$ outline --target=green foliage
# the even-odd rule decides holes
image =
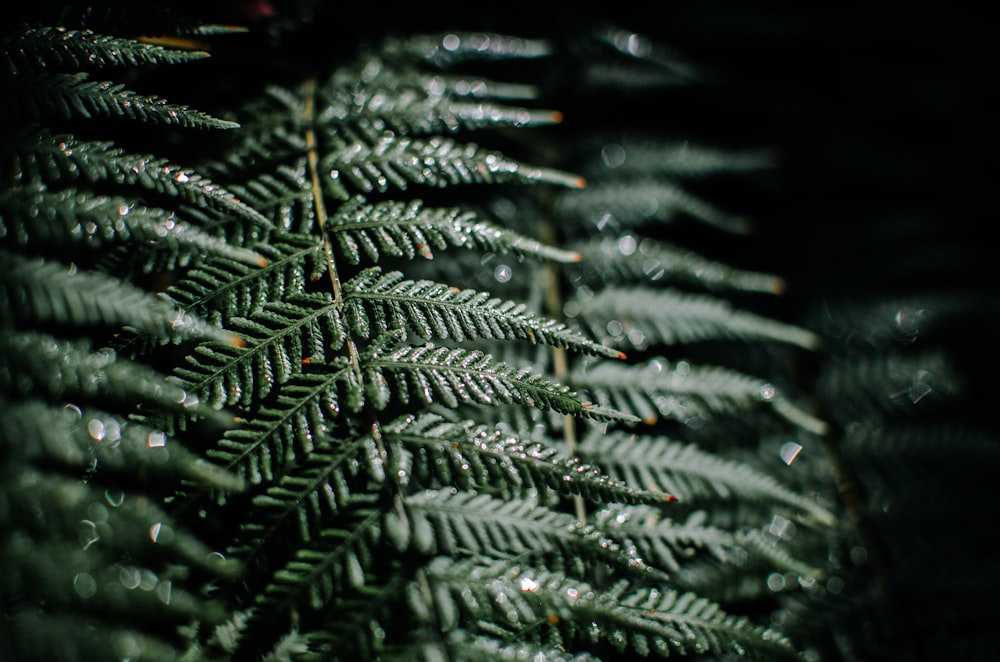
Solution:
[[[834,610],[843,624],[855,601],[874,606],[856,550],[875,549],[859,519],[905,488],[948,439],[986,462],[998,460],[991,436],[935,425],[896,425],[903,410],[935,407],[963,388],[946,352],[888,351],[899,336],[874,327],[859,350],[855,335],[801,322],[778,296],[786,290],[780,262],[728,261],[723,244],[748,241],[753,213],[702,184],[769,173],[776,165],[764,146],[700,146],[660,135],[657,104],[711,78],[657,41],[624,28],[582,24],[552,40],[502,33],[375,29],[322,53],[298,48],[333,18],[318,2],[241,3],[250,28],[228,27],[205,7],[203,20],[155,2],[100,9],[70,2],[59,8],[22,9],[23,22],[0,34],[0,272],[0,530],[0,605],[5,650],[16,659],[310,660],[621,659],[683,655],[703,659],[848,659],[814,623]],[[844,496],[845,456],[866,464],[857,473],[874,485],[865,505]],[[179,88],[206,111],[133,90]],[[600,107],[618,98],[635,114],[635,126]],[[907,339],[921,318],[915,313],[897,324]],[[915,464],[894,465],[896,448]]]

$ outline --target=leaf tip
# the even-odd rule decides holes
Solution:
[[[617,354],[617,358],[621,360],[626,360],[627,356],[624,352],[618,351]]]
[[[575,188],[580,189],[586,188],[587,184],[586,179],[582,177],[578,177],[574,183]]]
[[[560,123],[563,121],[564,117],[563,113],[559,111],[552,111],[550,118],[553,123]]]
[[[665,497],[665,501],[669,503],[672,503],[680,501],[679,500],[676,496],[668,494]]]

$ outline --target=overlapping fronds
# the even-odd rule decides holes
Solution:
[[[563,130],[562,111],[541,107],[542,87],[480,76],[476,64],[541,59],[563,45],[501,34],[446,32],[372,40],[354,58],[301,62],[295,48],[258,71],[287,74],[249,84],[242,59],[223,49],[220,66],[244,86],[237,100],[217,72],[192,96],[213,101],[208,113],[96,77],[88,69],[170,65],[204,58],[207,35],[238,31],[211,23],[199,26],[152,5],[121,11],[67,9],[63,21],[37,23],[0,38],[10,77],[0,87],[0,121],[6,124],[0,162],[0,266],[8,277],[1,289],[0,454],[8,477],[0,523],[15,533],[4,540],[3,598],[18,601],[4,616],[22,630],[17,651],[30,657],[47,650],[37,631],[48,622],[74,637],[58,657],[70,659],[91,642],[110,642],[116,656],[194,659],[471,659],[532,653],[538,658],[704,655],[794,660],[799,646],[763,625],[777,601],[762,588],[762,571],[822,577],[822,538],[835,516],[818,498],[777,480],[746,453],[735,459],[659,435],[661,419],[691,430],[712,419],[772,410],[804,436],[823,434],[826,425],[775,391],[776,378],[659,359],[628,365],[612,323],[637,329],[658,346],[769,340],[788,351],[819,346],[812,332],[739,310],[725,300],[658,288],[680,280],[717,293],[779,293],[782,280],[762,272],[741,271],[668,244],[664,222],[684,213],[718,230],[744,231],[744,219],[694,195],[672,179],[767,167],[761,151],[725,152],[621,135],[611,147],[583,139],[565,151],[531,138]],[[640,36],[611,29],[583,39],[589,58],[578,82],[599,84],[601,72],[632,70],[634,86],[692,81],[693,69]],[[469,282],[499,255],[526,258],[528,281],[497,295]],[[144,135],[130,134],[128,145],[69,131],[131,125],[138,119],[175,153],[201,154],[192,166],[142,147]],[[785,545],[761,532],[771,510],[805,523],[802,545]],[[134,39],[107,34],[150,34],[157,14],[174,36]],[[758,591],[725,591],[735,567]],[[738,617],[737,593],[760,601],[752,616]],[[423,277],[419,268],[449,264],[454,278]],[[307,28],[290,16],[267,39]],[[79,626],[97,614],[110,622],[88,633]],[[40,599],[52,607],[52,619],[32,619]],[[213,143],[201,129],[225,129]],[[654,225],[658,239],[639,236]]]
[[[410,202],[388,201],[369,205],[362,196],[357,196],[342,205],[327,227],[348,261],[354,265],[360,262],[362,251],[371,261],[378,261],[382,254],[393,257],[433,257],[433,249],[442,250],[450,246],[475,248],[480,250],[530,256],[560,262],[574,262],[580,259],[579,254],[544,244],[537,240],[478,217],[474,212],[457,208],[427,208],[419,199]]]

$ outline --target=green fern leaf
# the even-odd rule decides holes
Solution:
[[[720,415],[739,415],[763,405],[770,405],[773,411],[786,420],[812,433],[825,434],[828,425],[785,400],[769,382],[718,366],[692,366],[683,360],[673,364],[657,357],[640,366],[629,366],[611,363],[604,363],[573,369],[568,379],[570,385],[576,384],[590,394],[601,405],[632,412],[641,419],[653,424],[660,417],[692,423]]]
[[[785,282],[780,277],[770,274],[741,270],[704,257],[690,250],[672,246],[648,237],[639,237],[627,231],[619,237],[598,237],[569,245],[580,255],[579,264],[572,267],[572,274],[591,286],[621,283],[668,282],[695,285],[707,290],[752,292],[779,294],[785,291]]]
[[[82,659],[92,658],[94,651],[107,651],[124,650],[140,659],[152,662],[174,662],[177,658],[177,649],[174,644],[145,634],[140,630],[106,625],[99,621],[106,619],[87,619],[71,613],[58,614],[25,609],[13,614],[3,630],[6,644],[5,654],[16,660],[33,660]],[[84,590],[89,592],[89,582],[83,578]],[[10,550],[3,549],[4,558],[9,558]],[[59,637],[53,637],[53,631],[59,632]]]
[[[450,32],[445,34],[421,34],[387,38],[378,45],[378,53],[388,59],[406,62],[417,59],[442,67],[472,60],[498,60],[546,57],[553,52],[548,41],[539,39],[530,39],[518,36],[481,32]]]
[[[453,208],[427,208],[419,199],[408,202],[386,201],[367,205],[363,197],[357,196],[342,205],[326,227],[350,263],[359,264],[362,250],[371,261],[378,261],[381,253],[396,257],[414,258],[419,255],[428,258],[433,257],[432,249],[443,250],[449,246],[475,248],[495,252],[529,256],[559,262],[574,262],[580,259],[576,253],[545,245],[538,241],[478,218],[474,212]]]
[[[240,344],[202,343],[188,356],[185,365],[174,371],[173,378],[190,393],[196,394],[209,405],[217,408],[239,404],[244,407],[267,396],[275,386],[283,384],[300,372],[304,362],[323,362],[326,352],[339,349],[346,338],[346,331],[336,304],[326,294],[310,295],[305,294],[266,304],[250,318],[230,318],[230,328],[239,334]]]
[[[100,117],[125,118],[156,124],[176,125],[188,128],[235,129],[239,123],[219,119],[182,105],[171,104],[158,97],[140,95],[126,89],[123,84],[106,81],[88,81],[89,75],[83,72],[74,74],[52,74],[17,77],[4,83],[6,98],[16,99],[17,105],[0,108],[0,121],[11,123],[36,121],[53,117],[67,119],[77,116],[88,118]]]
[[[629,584],[622,582],[607,591],[599,591],[587,583],[553,572],[511,564],[483,565],[457,562],[441,556],[427,568],[431,583],[444,589],[433,592],[438,611],[445,609],[457,610],[471,626],[486,629],[485,634],[515,637],[536,641],[541,631],[551,628],[560,630],[566,641],[583,643],[585,635],[592,642],[605,640],[621,653],[629,649],[635,654],[667,657],[673,654],[737,654],[752,659],[797,659],[797,654],[788,639],[770,630],[725,613],[718,604],[692,594],[657,588],[645,588],[626,593]],[[588,633],[580,632],[579,622],[591,624]],[[490,625],[508,623],[507,629]]]
[[[575,350],[586,354],[624,358],[621,352],[594,342],[577,331],[555,321],[538,317],[529,312],[525,304],[495,298],[487,293],[470,290],[459,290],[440,283],[406,280],[402,272],[383,273],[376,267],[363,272],[344,285],[344,313],[351,330],[360,337],[367,338],[384,333],[393,328],[408,328],[423,338],[451,339],[460,342],[468,339],[521,340]]]
[[[338,139],[321,161],[320,169],[329,175],[323,181],[331,197],[346,201],[351,197],[348,186],[358,193],[385,192],[392,187],[405,190],[410,183],[433,187],[441,187],[460,184],[547,183],[574,188],[584,186],[579,176],[550,168],[521,163],[498,152],[484,149],[473,143],[461,144],[440,135],[421,140],[386,132],[375,144],[346,135]]]
[[[0,306],[11,316],[5,320],[17,325],[52,325],[76,333],[89,328],[131,329],[161,341],[179,341],[186,338],[210,338],[229,346],[239,346],[243,343],[237,336],[208,324],[182,311],[165,300],[111,276],[98,272],[84,271],[55,262],[38,259],[27,259],[0,250],[0,270],[7,275],[0,289]]]
[[[340,510],[357,504],[371,485],[385,483],[385,470],[373,436],[369,433],[341,440],[319,439],[314,449],[296,462],[296,466],[254,499],[254,518],[242,523],[229,549],[231,555],[249,565],[266,550],[271,558],[276,555],[276,548],[296,550],[298,546],[312,544],[316,537]]]
[[[97,477],[106,482],[109,477],[126,481],[134,480],[136,472],[157,480],[170,481],[183,479],[224,490],[237,491],[242,489],[244,482],[195,455],[179,444],[172,442],[164,432],[102,411],[68,405],[56,408],[37,400],[9,403],[0,400],[5,414],[0,420],[0,454],[7,458],[17,457],[42,465],[58,465],[71,469],[96,471]]]
[[[453,422],[430,412],[419,417],[403,416],[384,426],[382,435],[389,442],[399,444],[413,455],[411,473],[421,485],[452,485],[465,490],[481,489],[521,495],[533,493],[543,500],[548,493],[580,495],[595,503],[614,502],[660,504],[670,501],[673,497],[629,485],[605,474],[595,467],[581,462],[579,458],[562,455],[553,448],[554,444],[547,444],[511,433],[505,426],[483,426],[469,421]]]
[[[411,83],[407,86],[390,83],[388,87],[369,85],[365,87],[365,96],[360,95],[354,86],[327,100],[326,105],[317,118],[320,125],[325,126],[350,123],[370,138],[377,138],[386,128],[407,135],[422,135],[480,129],[498,126],[528,127],[559,123],[562,114],[551,110],[509,106],[503,104],[455,99],[425,88],[434,86],[435,82],[431,76],[423,75],[427,82],[423,85]]]
[[[745,341],[770,341],[792,344],[810,350],[818,349],[820,338],[811,331],[735,308],[727,301],[706,295],[692,294],[670,289],[655,289],[638,286],[605,288],[595,295],[575,304],[581,319],[587,322],[592,333],[603,341],[618,345],[631,334],[639,333],[643,343],[671,345],[709,340],[730,339]],[[617,321],[623,330],[615,336],[608,331],[610,324],[607,320]]]
[[[728,150],[683,142],[666,141],[655,135],[645,136],[633,134],[621,136],[607,136],[600,140],[589,141],[584,150],[598,155],[584,168],[585,172],[609,174],[613,172],[617,176],[653,175],[659,177],[682,177],[686,179],[700,178],[721,173],[742,173],[771,169],[774,165],[773,158],[767,150],[761,149]]]
[[[405,405],[413,399],[429,403],[437,400],[450,407],[455,407],[464,402],[492,405],[514,403],[596,420],[634,422],[638,419],[616,410],[584,402],[566,386],[559,385],[544,377],[531,374],[531,368],[514,368],[502,363],[495,363],[490,356],[476,350],[452,349],[429,344],[417,347],[407,345],[363,357],[362,366],[369,401],[378,409],[386,408],[393,390],[397,399]],[[396,387],[390,392],[390,379]]]
[[[562,219],[588,219],[596,222],[607,214],[610,209],[612,218],[625,228],[633,228],[655,223],[669,223],[684,215],[729,233],[746,234],[750,229],[749,222],[743,217],[726,212],[687,192],[680,186],[665,179],[657,179],[646,177],[628,177],[591,181],[585,189],[561,193],[556,202],[556,210]]]
[[[191,414],[207,415],[207,411],[199,406],[188,393],[147,366],[119,358],[110,349],[92,353],[85,344],[56,339],[51,336],[29,332],[21,332],[13,335],[0,334],[0,359],[7,369],[0,372],[0,390],[19,397],[35,396],[52,401],[73,401],[81,403],[114,404],[129,408],[139,403],[168,411],[186,411]]]
[[[328,526],[313,544],[300,548],[294,558],[273,574],[264,591],[257,594],[253,609],[243,631],[234,657],[242,657],[250,650],[267,650],[281,635],[293,611],[323,612],[342,595],[364,587],[366,566],[372,564],[370,546],[381,536],[381,515],[378,510],[360,509],[342,515],[335,526]]]
[[[158,254],[166,254],[179,263],[186,263],[195,256],[218,255],[250,265],[261,265],[267,261],[260,253],[227,243],[177,218],[175,212],[146,206],[135,200],[116,196],[98,196],[73,188],[50,192],[40,187],[13,187],[0,194],[0,241],[49,255],[64,255],[67,249],[75,253],[80,249],[95,249],[126,244],[132,249],[141,246]]]
[[[239,201],[233,194],[191,170],[171,164],[168,160],[148,155],[129,154],[109,142],[80,141],[67,135],[51,136],[43,132],[20,133],[6,149],[10,151],[0,168],[0,180],[8,184],[25,184],[85,181],[93,183],[105,181],[117,184],[134,185],[223,213],[233,214],[266,227],[270,224],[260,213]]]
[[[619,571],[636,574],[640,577],[666,579],[664,575],[646,564],[633,548],[591,525],[580,524],[574,516],[537,505],[531,500],[502,500],[483,494],[447,489],[426,491],[407,496],[404,500],[412,534],[412,543],[418,551],[426,555],[523,557],[533,555],[549,556],[554,553],[563,558],[608,564]]]
[[[665,517],[664,513],[650,507],[613,504],[595,514],[595,521],[605,530],[615,532],[634,543],[642,557],[669,572],[676,586],[687,586],[685,570],[699,554],[708,555],[717,563],[746,567],[748,559],[762,559],[773,569],[796,574],[803,577],[821,578],[824,574],[822,570],[796,558],[791,554],[764,540],[758,531],[746,528],[736,531],[723,529],[705,524],[710,515],[704,511],[695,511],[681,523]]]
[[[216,447],[206,452],[209,458],[253,484],[271,481],[281,475],[286,465],[313,452],[317,445],[316,438],[328,429],[327,417],[334,419],[340,414],[343,384],[353,377],[345,359],[328,366],[316,365],[317,371],[297,375],[279,388],[276,393],[239,427],[226,431]],[[346,402],[357,410],[361,405],[349,397]],[[356,385],[349,390],[355,392],[360,390]]]
[[[635,436],[613,431],[601,435],[593,434],[584,439],[577,452],[582,459],[598,464],[611,474],[630,484],[675,495],[685,504],[697,505],[707,500],[737,500],[742,503],[765,502],[790,507],[802,515],[805,521],[830,526],[836,521],[834,514],[810,498],[785,487],[771,475],[763,473],[744,463],[725,459],[700,449],[696,445],[677,442],[661,436]]]
[[[182,278],[167,289],[166,294],[187,311],[224,323],[233,317],[250,315],[262,309],[265,303],[272,300],[280,300],[305,288],[306,283],[319,280],[326,272],[327,267],[322,241],[313,236],[283,234],[274,236],[271,242],[257,246],[256,250],[266,264],[253,268],[243,262],[226,257],[210,258],[197,267],[188,271]]]
[[[9,35],[0,42],[0,50],[6,63],[6,70],[12,74],[37,73],[47,70],[73,70],[87,67],[134,66],[180,63],[209,57],[205,51],[175,49],[121,37],[97,34],[89,30],[78,30],[48,26],[29,28]]]

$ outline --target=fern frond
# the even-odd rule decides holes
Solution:
[[[579,264],[572,266],[572,274],[578,274],[585,284],[595,285],[656,282],[693,284],[709,291],[728,291],[779,294],[785,290],[785,281],[776,275],[738,269],[705,257],[685,248],[676,247],[649,237],[640,237],[627,232],[618,237],[599,237],[569,244],[580,256]]]
[[[762,559],[772,568],[806,577],[820,578],[824,575],[823,571],[793,556],[788,552],[765,540],[757,530],[744,527],[735,531],[708,525],[709,513],[695,510],[683,523],[664,517],[663,513],[648,507],[613,504],[595,514],[595,521],[605,530],[618,532],[637,546],[639,553],[651,563],[670,572],[675,585],[680,586],[687,584],[685,569],[700,554],[709,556],[718,563],[746,566],[749,559]]]
[[[12,74],[37,73],[54,70],[75,70],[93,67],[122,66],[138,66],[180,63],[209,57],[205,51],[175,49],[121,37],[98,34],[90,30],[78,30],[61,27],[46,26],[29,28],[9,35],[0,42],[0,50],[6,63],[5,69]]]
[[[578,254],[545,244],[482,219],[475,212],[456,208],[427,208],[419,199],[407,202],[391,201],[367,204],[362,196],[355,196],[340,207],[326,227],[349,262],[356,265],[360,262],[362,250],[371,261],[378,261],[381,254],[412,259],[419,255],[428,258],[433,258],[432,249],[442,250],[450,246],[481,249],[493,252],[528,256],[558,262],[574,262],[580,259]]]
[[[265,550],[272,558],[285,549],[294,550],[304,544],[310,544],[340,510],[358,503],[372,486],[384,483],[386,470],[371,432],[344,439],[320,438],[311,452],[296,460],[295,466],[261,494],[254,498],[254,517],[242,523],[229,548],[229,553],[247,564],[253,563]]]
[[[517,660],[519,655],[533,662],[570,662],[579,658],[561,647],[527,645],[522,641],[513,642],[484,635],[473,634],[457,628],[447,636],[444,644],[450,659],[501,660]]]
[[[561,114],[552,110],[510,106],[503,104],[455,99],[437,92],[428,92],[421,86],[411,85],[407,88],[391,84],[387,87],[366,86],[366,96],[359,95],[353,87],[329,101],[318,117],[318,123],[324,126],[350,123],[371,139],[376,138],[386,129],[409,135],[428,135],[438,133],[454,133],[460,130],[476,130],[498,126],[527,127],[555,124],[562,120]]]
[[[274,227],[282,231],[307,234],[315,231],[315,211],[313,205],[311,186],[307,176],[304,159],[296,159],[293,165],[283,164],[244,183],[230,185],[229,189],[245,203],[270,219]]]
[[[146,206],[133,199],[116,196],[93,195],[72,187],[56,191],[48,191],[42,186],[10,187],[0,194],[0,241],[34,252],[54,256],[85,249],[89,250],[127,244],[131,248],[140,246],[157,254],[166,254],[179,263],[186,263],[196,256],[218,255],[247,264],[260,266],[267,261],[260,253],[233,245],[206,233],[178,218],[175,212]]]
[[[381,434],[387,441],[399,444],[413,455],[412,472],[421,485],[453,485],[461,489],[535,494],[542,500],[550,490],[558,494],[577,494],[595,503],[612,502],[660,504],[671,501],[672,497],[627,484],[611,477],[576,457],[563,456],[550,445],[517,435],[501,425],[490,427],[467,421],[449,421],[434,413],[425,413],[419,417],[403,416],[385,425]]]
[[[502,363],[495,363],[490,356],[477,350],[453,349],[429,344],[417,347],[406,345],[386,351],[375,352],[362,358],[366,390],[370,402],[378,409],[386,408],[393,394],[404,405],[415,399],[429,403],[437,400],[452,408],[464,402],[492,405],[513,403],[596,420],[634,422],[638,420],[629,414],[584,402],[567,387],[553,382],[545,377],[531,374],[531,367],[515,368]]]
[[[107,81],[90,81],[87,72],[72,74],[48,74],[16,77],[3,83],[5,98],[15,100],[0,110],[0,122],[34,122],[42,119],[57,118],[67,119],[78,116],[86,118],[102,117],[131,119],[154,124],[176,125],[188,128],[215,129],[233,129],[239,127],[238,123],[213,117],[184,105],[172,104],[159,97],[141,95],[125,88],[124,84]]]
[[[554,553],[565,560],[575,559],[586,564],[597,562],[609,565],[621,572],[636,574],[640,577],[665,579],[665,575],[647,564],[626,541],[618,541],[597,527],[581,524],[574,516],[537,505],[533,500],[504,500],[473,492],[461,492],[456,489],[426,491],[407,496],[404,501],[409,520],[413,546],[424,555],[431,556],[439,554],[453,557],[476,556],[509,558],[536,555],[546,557]]]
[[[627,583],[620,583],[608,591],[599,591],[589,584],[554,572],[508,564],[491,566],[456,563],[451,559],[439,558],[429,566],[428,573],[432,583],[444,589],[433,592],[438,610],[457,611],[470,626],[481,628],[483,633],[536,641],[542,632],[551,628],[557,629],[570,646],[604,640],[621,654],[627,650],[642,656],[653,654],[663,658],[675,654],[736,654],[752,659],[797,659],[796,652],[787,638],[771,630],[727,614],[715,603],[691,593],[680,593],[668,589],[648,588],[629,591]],[[579,623],[590,624],[585,632]]]
[[[306,456],[316,448],[316,437],[328,429],[327,416],[334,419],[340,414],[343,384],[351,379],[351,371],[345,359],[328,366],[317,366],[320,370],[295,376],[282,386],[254,414],[239,427],[226,431],[216,447],[206,452],[209,458],[253,484],[271,481],[281,474],[287,464]],[[356,401],[358,386],[349,389],[346,405],[359,409],[362,403]]]
[[[646,177],[627,177],[591,181],[585,189],[561,193],[556,200],[556,209],[560,217],[571,223],[578,223],[582,220],[596,222],[609,214],[625,228],[633,228],[655,223],[671,223],[684,215],[729,233],[746,234],[750,229],[749,220],[723,210],[689,193],[680,186],[665,179],[657,179]]]
[[[261,310],[265,302],[282,299],[305,288],[306,283],[319,280],[325,273],[327,267],[321,239],[312,236],[284,234],[274,236],[270,243],[262,243],[255,248],[266,264],[253,268],[245,263],[226,257],[210,258],[198,266],[186,272],[182,278],[167,289],[166,294],[187,311],[225,323],[232,317],[251,315]]]
[[[114,404],[129,408],[138,403],[167,411],[186,411],[193,414],[208,414],[184,390],[147,366],[119,358],[109,349],[92,353],[86,343],[61,340],[51,336],[32,332],[20,332],[5,337],[1,333],[0,358],[6,369],[0,372],[0,389],[17,397],[35,396],[52,401],[73,401],[81,403]]]
[[[376,267],[364,271],[344,285],[344,314],[351,329],[358,337],[367,338],[382,334],[393,328],[408,328],[425,339],[438,338],[458,341],[482,339],[507,340],[521,340],[569,349],[591,355],[624,358],[622,353],[612,348],[596,343],[574,329],[553,320],[538,317],[528,311],[526,304],[498,299],[487,293],[468,289],[463,290],[426,280],[417,281],[407,280],[401,272],[384,273]]]
[[[101,182],[138,186],[225,214],[234,214],[248,221],[268,227],[270,223],[260,213],[239,201],[233,194],[191,170],[172,164],[166,159],[148,155],[130,154],[108,142],[81,141],[67,135],[50,135],[42,131],[21,133],[4,150],[9,152],[0,169],[0,176],[6,185],[48,183],[68,183],[81,180],[92,183]]]
[[[190,393],[196,394],[209,405],[217,408],[239,404],[244,407],[267,396],[275,386],[283,384],[300,372],[304,362],[314,361],[323,362],[326,353],[341,348],[346,337],[346,331],[337,305],[326,294],[310,295],[305,294],[267,303],[250,318],[230,318],[229,323],[231,333],[237,331],[240,344],[202,343],[186,359],[185,365],[174,370],[172,377]]]
[[[186,563],[192,570],[199,569],[219,576],[233,577],[241,571],[241,564],[218,556],[202,541],[180,528],[166,512],[147,498],[132,495],[116,484],[100,485],[102,490],[74,479],[27,469],[15,480],[5,482],[1,489],[12,510],[4,514],[5,530],[19,530],[19,535],[11,540],[32,541],[38,545],[64,545],[67,538],[79,541],[78,551],[94,553],[81,557],[81,563],[91,567],[113,564],[128,559],[133,563],[155,570],[162,568],[168,575],[170,563]],[[29,547],[25,552],[28,562],[59,563],[60,554],[36,557]],[[9,568],[0,568],[5,575],[3,586],[12,586]],[[45,518],[39,518],[32,502],[45,507]]]
[[[342,515],[336,523],[328,526],[312,544],[301,547],[290,561],[272,575],[265,589],[257,594],[252,611],[240,638],[234,657],[243,657],[248,651],[268,649],[290,625],[292,613],[300,611],[314,613],[321,612],[342,596],[365,587],[365,574],[372,561],[372,545],[383,535],[381,513],[376,509],[359,509]]]
[[[601,434],[589,434],[576,450],[581,459],[596,463],[614,476],[629,484],[675,495],[687,506],[715,500],[736,500],[742,503],[764,502],[792,508],[808,522],[829,526],[835,522],[835,515],[811,498],[785,487],[776,478],[742,462],[727,459],[699,449],[697,445],[677,442],[662,436],[640,436],[614,431]]]
[[[694,64],[659,41],[646,34],[628,29],[622,26],[611,25],[595,30],[593,36],[598,42],[609,47],[619,54],[638,62],[647,63],[670,73],[687,82],[693,82],[701,79],[702,75]],[[629,81],[628,75],[622,77],[622,81]]]
[[[61,263],[39,259],[28,259],[0,250],[0,270],[7,276],[0,287],[0,306],[10,316],[5,320],[17,325],[48,325],[70,331],[74,335],[88,329],[103,328],[114,330],[128,328],[163,342],[172,341],[177,342],[186,338],[210,338],[228,346],[241,346],[242,342],[237,336],[208,324],[184,312],[163,299],[109,275],[98,272],[80,270]]]
[[[709,340],[730,339],[744,341],[769,341],[792,344],[810,350],[818,349],[820,338],[809,330],[736,308],[726,300],[707,295],[686,293],[678,290],[631,286],[604,288],[594,296],[575,304],[582,321],[586,322],[595,337],[618,346],[633,333],[640,333],[645,343],[671,345]],[[611,334],[608,320],[617,321],[622,329],[618,334]]]
[[[186,480],[226,491],[240,491],[243,487],[243,481],[223,471],[174,442],[162,431],[95,409],[82,409],[72,405],[54,407],[39,400],[10,403],[0,400],[5,415],[0,419],[0,454],[9,459],[16,457],[41,465],[59,466],[80,472],[86,470],[95,471],[95,478],[105,483],[112,476],[117,481],[132,482],[139,473],[146,479],[167,481]]]
[[[615,176],[653,175],[659,177],[682,177],[686,179],[699,178],[722,173],[742,173],[769,169],[774,166],[773,159],[766,149],[730,150],[703,146],[686,141],[678,142],[666,141],[655,135],[646,136],[627,134],[622,136],[606,136],[603,140],[590,142],[586,145],[586,152],[600,155],[584,168],[584,172],[604,173],[605,177],[613,172]]]
[[[770,405],[773,411],[786,420],[812,433],[825,434],[827,424],[785,400],[771,383],[733,370],[716,366],[694,366],[682,360],[673,365],[657,357],[640,366],[604,363],[576,368],[569,374],[568,383],[582,389],[601,405],[632,412],[636,416],[651,423],[661,417],[691,423],[722,415],[738,415],[764,405]]]
[[[552,48],[546,40],[525,38],[518,36],[493,33],[465,31],[440,34],[421,34],[387,38],[378,45],[377,52],[388,59],[404,61],[422,60],[439,67],[444,67],[472,60],[499,60],[543,57],[551,54]]]
[[[386,132],[376,143],[371,144],[359,138],[343,137],[338,139],[321,161],[320,169],[329,175],[324,181],[328,195],[346,202],[351,196],[348,186],[357,193],[385,192],[394,187],[405,191],[410,183],[438,188],[460,184],[546,183],[580,189],[584,184],[578,176],[551,168],[525,164],[492,150],[483,149],[473,143],[461,143],[439,136],[417,139]]]

